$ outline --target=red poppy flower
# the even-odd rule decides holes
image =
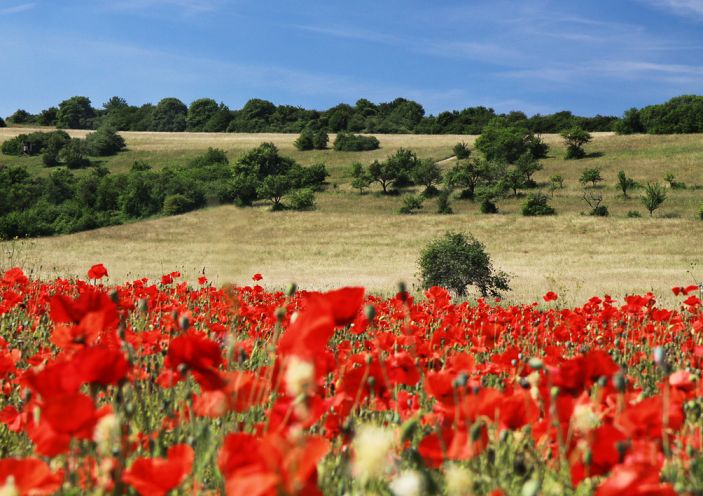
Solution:
[[[167,458],[138,458],[122,476],[122,480],[137,490],[141,496],[162,496],[179,486],[191,472],[194,459],[194,451],[189,445],[180,444],[169,447]]]
[[[94,265],[89,269],[88,274],[88,279],[92,280],[96,280],[101,279],[104,277],[109,277],[108,272],[104,265],[101,263]]]
[[[175,371],[182,363],[190,370],[196,380],[204,390],[220,389],[226,384],[217,369],[222,363],[221,349],[218,344],[199,333],[189,333],[173,339],[170,344],[165,365]]]
[[[554,292],[550,291],[543,296],[543,298],[545,302],[549,302],[554,301],[558,299],[558,295]]]
[[[31,458],[20,459],[16,458],[8,458],[6,459],[0,459],[0,484],[4,485],[11,476],[13,480],[15,488],[20,496],[37,496],[50,495],[58,491],[63,481],[63,473],[52,473],[48,465],[44,462],[40,460]]]
[[[256,273],[252,278],[252,280],[257,282],[263,279],[263,277],[260,273]]]
[[[14,267],[5,272],[2,279],[2,282],[9,285],[20,285],[20,286],[28,284],[29,281],[27,277],[21,269],[17,267]]]

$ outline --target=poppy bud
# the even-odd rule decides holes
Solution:
[[[143,313],[147,313],[148,311],[148,303],[147,299],[143,298],[138,301],[138,303],[137,307],[139,311]]]
[[[375,377],[371,376],[367,378],[367,383],[369,387],[369,388],[373,388],[375,385]]]
[[[619,456],[619,462],[617,463],[622,463],[629,448],[629,442],[627,441],[618,441],[616,444],[616,448],[618,452]]]
[[[625,377],[623,373],[619,372],[613,376],[613,382],[615,387],[618,392],[623,393],[626,389],[627,382]]]
[[[529,359],[528,364],[532,369],[536,370],[540,370],[543,368],[544,364],[542,360],[538,358],[534,357],[533,357]]]
[[[112,303],[118,304],[119,302],[119,295],[117,291],[113,289],[113,290],[110,291],[108,297],[114,302]]]
[[[372,305],[366,305],[364,308],[364,314],[366,318],[369,322],[373,321],[376,315],[376,311],[374,306]]]
[[[398,283],[398,290],[400,297],[403,302],[407,302],[407,288],[406,283],[402,281]]]
[[[294,296],[296,293],[298,288],[297,284],[293,282],[289,284],[286,290],[286,296],[290,298]]]
[[[553,388],[552,386],[550,393],[552,398],[557,398],[560,392],[560,391],[559,387],[554,386]]]
[[[592,453],[590,449],[584,453],[583,460],[584,465],[591,465],[592,461]]]
[[[472,442],[476,442],[479,438],[482,432],[483,425],[481,422],[477,422],[472,425],[472,426],[470,430],[470,437]]]
[[[282,322],[286,314],[286,308],[284,307],[277,307],[275,311],[275,316],[278,322]]]
[[[416,417],[412,417],[401,425],[400,432],[402,442],[412,440],[412,439],[419,426],[419,422]]]
[[[190,327],[190,321],[188,317],[184,315],[180,317],[179,321],[179,325],[182,331],[187,331]]]
[[[465,371],[458,374],[458,376],[454,379],[453,383],[453,387],[456,388],[462,387],[466,385],[468,380],[468,376]]]

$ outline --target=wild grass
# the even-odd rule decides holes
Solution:
[[[701,170],[703,163],[703,137],[699,135],[673,136],[619,136],[599,132],[587,147],[588,158],[576,161],[563,161],[564,149],[558,136],[543,136],[553,147],[536,179],[546,194],[549,176],[560,173],[565,179],[565,189],[556,191],[551,200],[559,215],[547,218],[523,218],[519,213],[524,197],[500,200],[498,215],[482,215],[474,202],[452,200],[455,215],[436,215],[435,200],[427,200],[421,214],[406,216],[397,215],[403,197],[380,195],[376,188],[361,196],[350,187],[348,169],[352,162],[381,159],[401,146],[413,149],[421,156],[440,160],[451,156],[451,147],[459,141],[473,142],[472,136],[380,136],[381,150],[361,153],[299,152],[293,147],[294,135],[260,134],[124,133],[129,150],[104,162],[113,171],[126,171],[137,158],[159,167],[172,163],[184,163],[211,146],[226,149],[231,161],[246,150],[264,141],[273,141],[286,154],[305,164],[325,161],[331,173],[328,189],[317,197],[317,211],[272,213],[263,205],[243,210],[232,206],[214,207],[182,216],[145,221],[68,236],[19,242],[16,253],[22,253],[24,265],[43,277],[82,275],[92,263],[104,262],[114,282],[143,276],[154,277],[177,269],[193,281],[203,271],[216,282],[246,283],[254,272],[262,272],[267,287],[283,287],[292,280],[306,288],[328,288],[343,285],[363,285],[380,293],[393,293],[398,281],[416,283],[416,260],[425,242],[449,229],[471,232],[485,243],[497,267],[514,275],[509,301],[520,302],[536,300],[549,289],[559,292],[567,304],[576,304],[593,295],[608,293],[615,297],[651,290],[668,302],[672,286],[703,280],[703,223],[695,217],[703,197]],[[689,187],[680,191],[667,189],[668,199],[651,220],[640,201],[641,190],[634,190],[626,200],[615,187],[617,172],[621,169],[639,182],[662,181],[665,173],[671,172]],[[594,190],[601,194],[612,215],[606,219],[582,215],[588,210],[578,178],[584,168],[599,167],[605,180],[603,186]],[[0,157],[0,163],[22,163],[45,172],[32,158]],[[8,243],[1,244],[0,266],[8,265]],[[20,130],[0,129],[0,141]],[[626,218],[630,210],[640,211],[642,219]],[[453,160],[447,160],[442,167],[451,167]]]

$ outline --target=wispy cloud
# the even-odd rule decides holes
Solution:
[[[19,13],[27,11],[32,9],[37,5],[34,3],[24,3],[4,8],[0,8],[0,15],[6,15]]]
[[[104,4],[112,10],[121,11],[145,11],[157,9],[176,9],[182,13],[189,14],[209,13],[218,10],[222,5],[222,0],[123,0],[116,2],[112,0]]]
[[[692,14],[697,16],[703,19],[703,0],[644,0],[648,3],[660,8],[666,9],[677,15],[689,17]]]

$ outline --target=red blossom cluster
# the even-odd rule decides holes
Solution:
[[[404,453],[417,452],[416,469],[441,475],[446,467],[494,455],[497,446],[510,441],[515,456],[531,456],[532,474],[550,472],[569,491],[585,483],[599,496],[620,494],[675,495],[669,472],[687,477],[703,443],[700,418],[687,414],[703,395],[698,375],[703,357],[703,316],[696,286],[672,290],[684,299],[677,310],[659,308],[652,294],[625,297],[624,301],[594,297],[580,308],[559,308],[557,294],[548,292],[540,305],[501,306],[484,301],[453,303],[447,291],[434,287],[418,301],[404,291],[387,300],[365,294],[364,288],[345,288],[328,292],[268,293],[262,286],[214,288],[203,276],[193,288],[174,271],[155,283],[143,279],[110,288],[99,283],[108,271],[98,264],[87,273],[90,282],[60,279],[50,282],[32,281],[18,268],[7,270],[0,280],[0,420],[13,444],[0,460],[0,490],[14,487],[15,494],[52,494],[65,485],[118,494],[130,487],[141,495],[163,495],[176,488],[197,494],[320,495],[326,484],[318,468],[327,460],[346,460],[364,482],[363,448],[355,444],[355,430],[369,422],[394,432],[379,476],[391,482],[408,463]],[[493,494],[511,493],[498,478],[470,489]],[[528,474],[520,484],[536,479]]]

